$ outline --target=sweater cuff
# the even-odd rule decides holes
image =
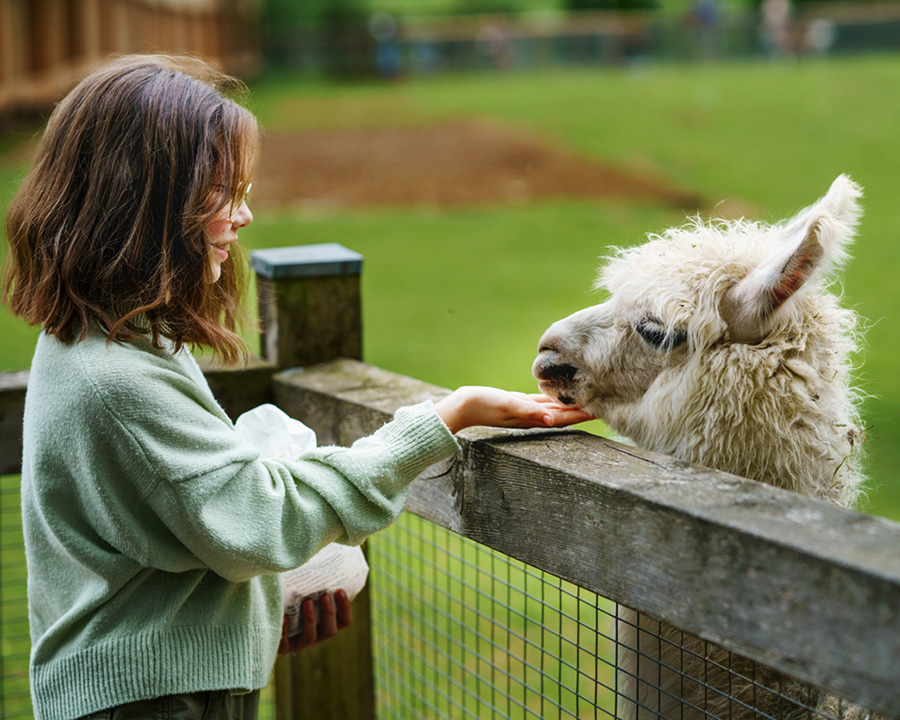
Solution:
[[[387,446],[396,460],[398,469],[397,478],[400,482],[398,488],[382,488],[382,490],[396,490],[405,486],[421,474],[426,468],[458,451],[460,447],[456,439],[437,413],[431,399],[418,404],[397,409],[393,421],[386,424],[375,433]]]

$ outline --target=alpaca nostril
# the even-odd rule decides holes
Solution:
[[[572,382],[577,371],[576,367],[565,363],[561,364],[551,365],[542,369],[540,375],[540,379],[550,381]]]

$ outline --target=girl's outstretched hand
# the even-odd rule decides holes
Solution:
[[[565,426],[594,419],[578,408],[562,404],[544,395],[531,395],[488,387],[467,386],[460,388],[434,405],[436,410],[451,432],[455,433],[467,427],[478,425],[496,427],[524,428]]]

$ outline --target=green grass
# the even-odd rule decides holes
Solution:
[[[32,718],[28,677],[28,660],[30,648],[30,639],[27,620],[26,589],[26,573],[22,534],[18,476],[0,476],[0,633],[0,657],[2,661],[2,676],[0,680],[0,714],[4,718]]]

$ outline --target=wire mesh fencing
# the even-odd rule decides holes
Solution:
[[[28,674],[28,662],[30,647],[27,612],[25,558],[21,524],[21,514],[19,496],[19,475],[0,476],[0,628],[3,634],[0,643],[0,716],[5,720],[33,717],[30,696]]]
[[[657,718],[769,718],[776,720],[847,717],[847,709],[813,687],[792,680],[713,645],[634,613],[590,592],[407,513],[393,527],[369,540],[378,718]]]
[[[594,593],[465,538],[407,512],[394,526],[370,539],[374,665],[378,718],[541,718],[635,718],[639,720],[698,718],[781,720],[863,718],[867,715],[821,692],[621,606]],[[10,720],[33,717],[28,689],[28,635],[24,561],[17,476],[4,476],[0,485],[0,552],[0,620],[2,624],[0,717]],[[260,718],[275,717],[274,703],[270,687],[264,694]]]
[[[503,556],[407,513],[394,527],[370,540],[373,590],[373,630],[379,717],[588,717],[587,712],[614,705],[614,666],[602,653],[602,640],[615,630],[613,606],[600,598]]]

